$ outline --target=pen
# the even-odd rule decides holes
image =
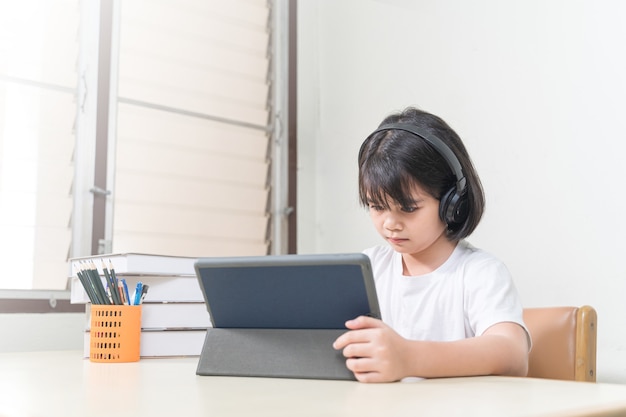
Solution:
[[[149,285],[145,284],[143,284],[141,293],[140,304],[142,304],[146,296],[147,292],[149,288]]]
[[[141,300],[142,289],[142,285],[143,286],[141,281],[139,281],[136,286],[135,293],[134,291],[133,298],[133,305],[139,305]]]
[[[128,287],[125,279],[123,277],[121,280],[123,287],[125,298],[129,306],[130,304],[131,306],[131,300],[129,294]]]

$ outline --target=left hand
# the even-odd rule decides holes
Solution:
[[[346,365],[354,374],[357,380],[363,382],[389,382],[399,380],[406,376],[404,372],[405,368],[405,354],[407,341],[380,320],[365,316],[361,316],[346,322],[346,327],[350,330],[342,335],[333,343],[333,347],[338,350],[343,349],[343,355],[347,358]]]

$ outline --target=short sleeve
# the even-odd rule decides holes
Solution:
[[[494,258],[480,260],[468,266],[465,277],[465,302],[467,314],[467,324],[471,329],[472,333],[478,336],[483,334],[489,327],[502,322],[512,322],[521,325],[528,332],[523,321],[523,310],[522,303],[508,268],[501,262]]]

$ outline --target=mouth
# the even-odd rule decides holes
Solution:
[[[401,244],[407,241],[408,241],[408,239],[393,237],[387,237],[387,241],[391,243],[396,245]]]

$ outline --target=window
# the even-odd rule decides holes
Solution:
[[[0,6],[0,263],[4,271],[0,275],[0,288],[17,289],[64,287],[67,268],[64,264],[69,252],[71,237],[72,190],[74,138],[73,128],[76,114],[75,91],[77,82],[76,63],[78,52],[77,34],[79,22],[78,0],[57,1],[37,0],[18,1],[2,0]],[[47,280],[51,276],[60,276],[61,280]]]
[[[204,0],[142,0],[103,2],[72,0],[0,1],[0,243],[0,259],[5,270],[0,276],[0,289],[58,289],[67,286],[67,257],[110,252],[143,252],[192,256],[229,256],[284,252],[284,243],[276,244],[286,213],[284,147],[287,129],[280,127],[286,120],[279,95],[284,93],[281,54],[277,36],[281,23],[275,18],[284,2],[259,0],[208,1]]]
[[[169,1],[135,0],[131,2],[121,2],[119,48],[118,91],[112,240],[114,252],[137,251],[195,256],[210,255],[218,256],[251,254],[262,255],[268,252],[267,240],[269,181],[268,173],[269,113],[268,7],[265,1],[250,2],[246,1],[208,2],[203,0]]]

